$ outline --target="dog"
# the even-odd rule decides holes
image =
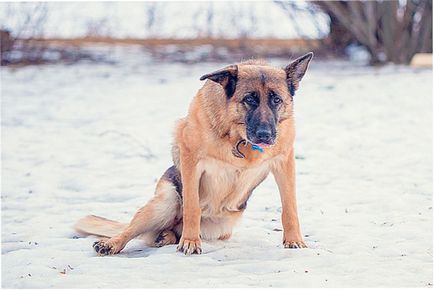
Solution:
[[[274,176],[280,192],[282,208],[283,244],[285,248],[306,248],[300,229],[297,211],[295,184],[295,160],[293,147],[295,136],[293,112],[293,98],[313,56],[311,52],[292,61],[284,69],[272,67],[262,60],[251,60],[231,65],[219,70],[203,75],[199,80],[207,80],[192,101],[187,116],[177,122],[172,150],[173,164],[163,175],[157,183],[154,197],[136,213],[129,224],[124,224],[93,215],[85,217],[76,223],[75,230],[84,235],[94,235],[102,238],[92,245],[98,255],[111,255],[119,253],[131,239],[137,238],[145,240],[148,245],[158,247],[178,243],[177,250],[189,255],[202,253],[201,240],[226,240],[230,238],[234,227],[246,208],[247,202],[253,191],[271,172]]]

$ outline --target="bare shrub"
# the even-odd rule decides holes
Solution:
[[[14,45],[14,40],[11,35],[10,31],[6,30],[0,30],[0,53],[1,53],[0,57],[1,61],[0,64],[2,65],[6,65],[7,63],[7,59],[4,57],[3,56],[7,53],[11,51]]]
[[[332,53],[343,52],[343,49],[339,49],[335,47],[330,46],[328,42],[328,37],[321,37],[323,36],[327,36],[327,33],[332,34],[332,27],[330,22],[330,33],[326,24],[324,26],[324,20],[327,16],[319,7],[306,3],[302,3],[295,1],[286,1],[274,0],[275,4],[284,11],[293,26],[298,39],[303,42],[305,46],[309,47],[309,40],[313,37],[306,32],[305,22],[307,16],[313,23],[315,31],[314,33],[320,37],[317,39],[321,45],[321,50],[315,52],[316,55],[326,56]],[[318,20],[322,18],[323,21]]]
[[[154,37],[158,36],[159,31],[158,30],[164,19],[163,17],[164,7],[165,3],[157,2],[153,2],[149,1],[151,2],[146,2],[145,10],[146,20],[145,18],[145,23],[146,37]]]
[[[81,60],[98,61],[102,58],[89,52],[83,51],[80,47],[74,46],[67,47],[59,45],[53,45],[44,39],[45,31],[45,26],[48,15],[48,8],[47,3],[36,3],[7,3],[3,5],[3,22],[0,29],[1,43],[1,65],[29,65],[51,63],[62,61],[68,63],[73,63]],[[103,25],[106,20],[102,19],[100,22],[88,24],[88,36],[102,35],[106,35],[110,33]]]
[[[112,32],[109,26],[109,19],[105,18],[100,18],[102,19],[91,20],[87,21],[86,30],[86,36],[91,37],[108,37],[110,36]]]
[[[1,65],[5,65],[16,62],[39,63],[46,52],[47,47],[33,41],[34,39],[42,36],[44,32],[44,26],[48,11],[46,3],[8,3],[5,7],[6,11],[6,24],[3,25],[2,34]],[[9,24],[11,27],[4,26]]]
[[[343,37],[343,46],[349,42],[356,41],[366,48],[370,54],[372,63],[392,62],[395,63],[409,63],[414,55],[419,52],[432,52],[432,0],[390,0],[388,1],[312,1],[312,3],[330,16],[335,29],[333,30],[335,34],[330,36],[332,41],[336,42],[337,46],[341,45],[340,38]]]

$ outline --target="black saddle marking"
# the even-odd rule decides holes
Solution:
[[[183,188],[182,183],[180,171],[174,166],[171,166],[171,167],[167,169],[163,176],[166,180],[172,183],[175,187],[177,193],[180,198],[182,198],[182,192]]]

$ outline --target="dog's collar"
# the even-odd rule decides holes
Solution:
[[[245,147],[246,146],[248,142],[244,139],[240,139],[232,149],[232,153],[235,157],[240,158],[245,158],[245,155],[240,151],[239,147],[242,143]],[[256,150],[262,153],[265,151],[260,147],[258,145],[252,144],[251,147],[252,150]]]
[[[247,143],[248,142],[244,139],[240,139],[232,149],[232,153],[235,157],[240,158],[245,158],[245,155],[240,151],[239,147],[242,143],[245,146]]]

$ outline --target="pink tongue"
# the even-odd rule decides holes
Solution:
[[[263,143],[258,143],[260,144],[255,144],[258,146],[263,149],[269,147],[270,145]]]

